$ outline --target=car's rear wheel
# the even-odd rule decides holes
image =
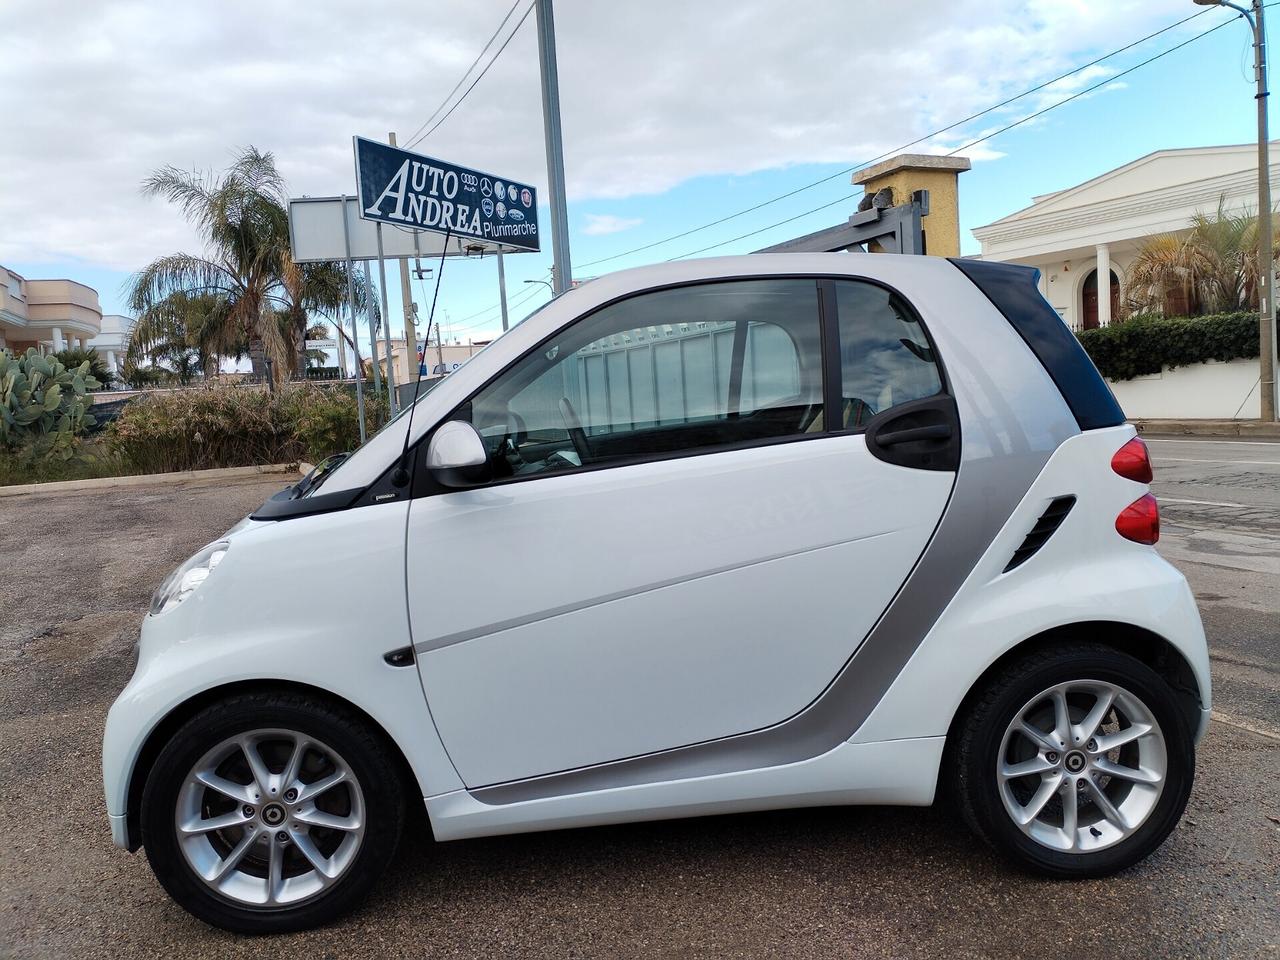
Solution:
[[[236,696],[206,708],[181,727],[162,750],[148,777],[141,800],[142,841],[156,876],[179,904],[199,918],[218,927],[242,933],[282,932],[317,925],[349,909],[366,893],[394,852],[404,823],[405,805],[397,764],[381,737],[351,710],[293,693]]]
[[[1008,857],[1034,871],[1057,877],[1100,877],[1128,867],[1149,855],[1173,830],[1185,809],[1195,770],[1192,729],[1168,683],[1141,661],[1108,647],[1090,644],[1053,646],[1009,664],[979,690],[957,728],[952,771],[954,792],[964,816],[976,832]]]

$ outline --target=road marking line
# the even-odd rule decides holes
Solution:
[[[1233,460],[1213,459],[1203,459],[1181,458],[1166,457],[1157,455],[1154,459],[1158,462],[1179,462],[1202,463],[1234,464],[1251,465],[1263,465],[1280,466],[1280,460],[1268,461]]]
[[[1276,441],[1234,441],[1209,438],[1205,439],[1166,439],[1141,437],[1147,443],[1197,443],[1241,445],[1260,445],[1274,447],[1278,445]]]
[[[1190,499],[1179,499],[1162,496],[1156,493],[1157,500],[1161,503],[1196,505],[1203,505],[1238,508],[1247,510],[1254,509],[1278,509],[1273,505],[1253,505],[1240,503],[1209,501]]]
[[[1246,721],[1239,720],[1216,711],[1211,711],[1211,720],[1269,739],[1280,742],[1280,733],[1275,732]]]

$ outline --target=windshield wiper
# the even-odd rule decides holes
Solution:
[[[295,486],[293,496],[289,499],[299,499],[319,488],[338,466],[352,455],[351,450],[327,458],[318,464]]]

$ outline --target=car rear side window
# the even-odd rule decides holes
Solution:
[[[837,281],[835,285],[839,323],[842,423],[843,429],[859,429],[872,417],[897,405],[935,395],[942,390],[942,380],[932,347],[918,320],[893,293],[874,284],[856,281]]]
[[[817,284],[815,280],[789,278],[717,282],[650,292],[610,305],[580,320],[527,355],[481,391],[454,418],[470,419],[487,443],[494,472],[498,477],[525,476],[720,447],[775,441],[820,430],[823,397],[821,344]]]

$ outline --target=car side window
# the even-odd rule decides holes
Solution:
[[[845,429],[858,429],[873,416],[900,404],[935,395],[942,390],[942,380],[933,350],[919,322],[894,294],[877,285],[856,281],[837,281],[835,285],[840,334],[840,366],[842,381],[842,424]]]
[[[469,419],[485,441],[495,477],[524,476],[802,435],[820,423],[823,392],[817,285],[814,280],[768,279],[701,284],[642,294],[611,305],[576,322],[520,360],[455,414],[454,419]]]

